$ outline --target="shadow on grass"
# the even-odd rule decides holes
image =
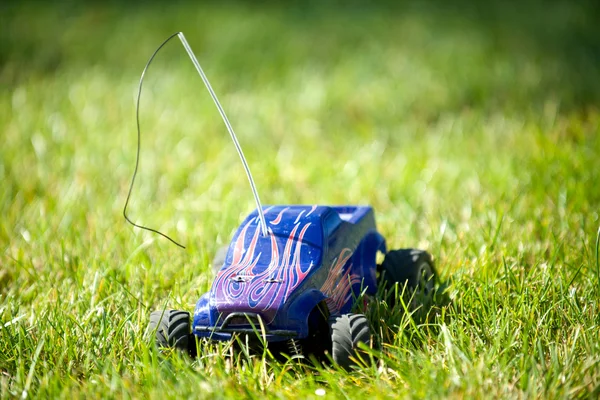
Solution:
[[[432,297],[428,299],[415,299],[417,304],[421,304],[413,310],[410,306],[412,298],[405,294],[399,285],[396,292],[384,292],[379,294],[376,300],[372,301],[368,309],[361,310],[368,316],[374,330],[374,336],[376,347],[383,349],[387,346],[409,346],[416,349],[420,348],[432,338],[438,335],[440,323],[447,322],[446,310],[452,303],[448,290],[451,284],[451,279],[438,283]]]

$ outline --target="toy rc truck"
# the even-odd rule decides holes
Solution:
[[[386,252],[385,239],[377,232],[373,209],[368,206],[307,206],[299,205],[262,207],[251,173],[232,127],[216,95],[183,33],[177,32],[165,40],[149,59],[140,79],[136,112],[138,143],[135,169],[123,211],[124,218],[134,226],[160,234],[179,246],[184,247],[160,231],[137,224],[127,217],[127,208],[138,168],[140,155],[140,100],[144,76],[150,64],[160,49],[173,38],[179,38],[217,107],[243,164],[257,207],[239,227],[221,260],[212,264],[218,271],[210,291],[198,299],[192,319],[188,311],[168,310],[155,311],[150,315],[149,331],[154,333],[158,347],[173,347],[196,354],[196,337],[221,341],[230,340],[240,334],[274,345],[287,345],[289,355],[329,353],[334,362],[345,368],[351,365],[360,342],[368,343],[370,339],[369,323],[364,315],[352,313],[358,300],[378,294],[378,283],[392,290],[398,282],[402,290],[412,294],[410,308],[415,309],[433,293],[435,273],[431,257],[424,251],[409,249]],[[377,266],[376,257],[379,252],[385,254],[384,262]]]
[[[173,347],[196,354],[196,337],[221,341],[230,340],[236,333],[265,338],[268,343],[285,343],[292,356],[306,352],[328,351],[333,361],[343,367],[350,367],[359,342],[369,343],[370,337],[369,323],[364,315],[351,313],[360,294],[375,295],[381,282],[390,288],[398,283],[413,293],[412,300],[431,297],[434,286],[435,272],[430,255],[423,251],[408,249],[388,252],[382,264],[376,265],[377,252],[386,253],[386,240],[377,232],[373,209],[368,206],[337,206],[273,206],[263,209],[268,228],[267,236],[261,233],[257,210],[250,214],[236,231],[210,291],[198,299],[192,319],[187,311],[169,310],[156,311],[151,314],[149,331],[154,332],[157,345],[161,347]]]

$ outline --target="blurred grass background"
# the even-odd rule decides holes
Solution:
[[[600,9],[595,1],[431,2],[127,2],[2,2],[0,14],[0,394],[8,396],[30,392],[62,397],[76,391],[89,396],[162,396],[164,392],[185,396],[202,388],[207,396],[311,396],[318,384],[341,381],[326,389],[331,396],[370,394],[376,396],[491,395],[572,396],[599,392],[598,313],[599,278],[596,247],[600,200],[600,23]],[[258,372],[198,363],[176,368],[149,357],[141,336],[150,310],[165,305],[190,309],[199,295],[211,287],[209,260],[254,205],[243,171],[216,110],[181,46],[174,40],[158,56],[147,74],[141,103],[142,159],[129,215],[135,220],[165,231],[188,246],[184,252],[159,237],[130,228],[121,215],[135,160],[135,97],[140,71],[155,48],[171,33],[183,30],[220,98],[240,138],[264,203],[372,204],[376,210],[379,227],[392,248],[421,246],[433,253],[453,301],[435,323],[443,330],[419,337],[421,345],[407,347],[391,320],[397,339],[382,361],[388,368],[367,368],[358,376],[320,371],[322,381],[298,368],[269,364]]]

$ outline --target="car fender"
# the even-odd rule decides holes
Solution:
[[[362,269],[362,275],[364,279],[362,283],[362,289],[366,288],[366,293],[370,295],[375,295],[377,292],[377,281],[376,272],[377,268],[376,261],[377,252],[380,251],[385,254],[386,252],[386,242],[384,237],[378,232],[373,230],[374,231],[369,231],[361,241],[353,257],[354,257],[353,264],[356,265],[360,265]]]
[[[317,305],[325,299],[325,295],[320,291],[316,289],[310,289],[299,295],[290,305],[288,309],[288,322],[289,326],[298,331],[298,338],[306,338],[309,333],[309,327],[308,320],[310,314]]]
[[[204,293],[200,298],[196,304],[193,320],[193,325],[194,327],[198,325],[203,326],[210,326],[210,309],[209,305],[210,293]]]

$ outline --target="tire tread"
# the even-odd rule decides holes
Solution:
[[[367,344],[370,340],[370,329],[368,320],[363,314],[344,314],[340,316],[330,318],[330,325],[332,341],[332,357],[335,363],[341,367],[347,369],[356,363],[350,358],[356,357],[358,349],[358,344],[362,342]]]
[[[175,348],[187,352],[191,352],[191,346],[190,339],[193,339],[190,330],[190,313],[186,311],[173,310],[155,311],[151,313],[148,328],[149,333],[155,332],[154,337],[156,345],[160,348]]]

